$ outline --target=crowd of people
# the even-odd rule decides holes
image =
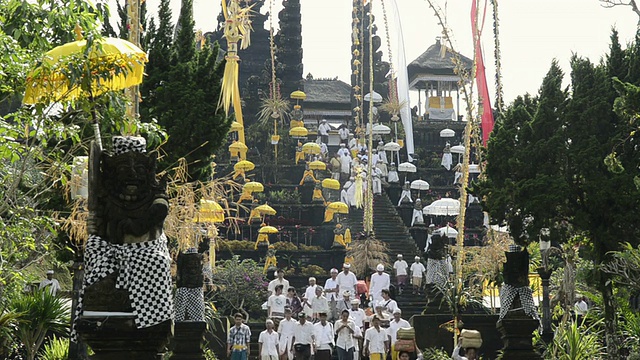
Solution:
[[[261,360],[308,360],[312,356],[317,360],[329,360],[335,351],[339,360],[352,360],[364,357],[374,360],[385,360],[389,354],[392,360],[409,360],[421,355],[414,340],[398,340],[398,330],[411,328],[409,322],[402,318],[402,312],[395,300],[391,298],[391,288],[390,274],[386,273],[384,265],[379,264],[368,285],[350,270],[350,264],[344,263],[341,271],[332,268],[324,286],[319,285],[314,277],[309,278],[307,286],[299,297],[295,287],[290,286],[283,270],[277,270],[274,279],[268,285],[268,296],[266,304],[267,318],[265,326],[258,339]],[[232,360],[247,360],[251,332],[242,314],[235,314],[235,324],[228,333],[228,354]],[[420,257],[416,257],[413,265],[408,266],[400,253],[393,267],[400,291],[404,291],[409,274],[416,292],[420,288],[425,274],[424,267],[420,262]]]

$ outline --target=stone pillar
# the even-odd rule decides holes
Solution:
[[[426,245],[428,233],[428,227],[424,224],[419,224],[409,228],[410,233],[416,244],[420,252],[424,251]]]
[[[193,322],[176,322],[175,327],[175,333],[170,347],[173,351],[172,360],[204,360],[205,358],[202,348],[202,344],[206,328],[206,323],[201,321],[197,321]]]
[[[542,306],[542,325],[543,327],[541,336],[546,345],[553,341],[554,334],[551,326],[551,322],[550,295],[549,287],[550,285],[550,278],[552,271],[551,269],[547,269],[543,267],[536,269],[541,279],[543,291]]]
[[[539,325],[539,321],[532,318],[525,314],[523,310],[517,310],[510,313],[497,323],[497,328],[501,335],[504,345],[501,360],[542,360],[542,358],[533,348],[532,340],[533,332],[536,331]]]

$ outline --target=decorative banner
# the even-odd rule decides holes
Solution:
[[[476,83],[480,102],[482,106],[481,122],[483,143],[486,147],[486,144],[494,125],[493,111],[491,106],[484,64],[480,39],[482,30],[484,23],[484,13],[483,16],[481,25],[477,26],[477,0],[472,0],[471,15],[471,21],[475,47]],[[484,8],[486,12],[486,2]]]

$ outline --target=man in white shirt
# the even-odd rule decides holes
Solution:
[[[397,308],[398,310],[397,302],[390,297],[390,291],[387,289],[383,289],[381,293],[382,295],[382,300],[377,304],[379,304],[383,307],[383,311],[388,312],[386,313],[392,314]]]
[[[340,139],[341,145],[343,144],[347,144],[349,140],[349,134],[350,136],[349,130],[347,126],[343,124],[344,125],[341,125],[338,131]]]
[[[380,320],[377,316],[373,316],[372,321],[372,327],[366,330],[364,338],[364,345],[363,347],[364,355],[369,357],[370,360],[385,360],[385,355],[389,348],[389,342],[386,330],[380,327]]]
[[[402,294],[406,282],[408,265],[404,259],[402,254],[398,254],[396,260],[393,265],[394,273],[396,277],[399,290],[399,294]]]
[[[331,360],[331,354],[332,350],[335,345],[334,336],[334,329],[333,324],[327,321],[327,313],[322,312],[318,315],[319,321],[314,326],[315,352],[315,360]]]
[[[389,328],[387,330],[390,341],[391,349],[392,360],[398,360],[398,353],[395,349],[395,345],[397,338],[397,333],[399,329],[404,328],[410,328],[411,326],[408,321],[401,318],[401,310],[397,307],[393,312],[393,318],[390,322]]]
[[[286,306],[285,311],[285,317],[280,323],[278,327],[279,341],[279,348],[280,360],[293,360],[292,344],[292,340],[294,335],[295,327],[297,321],[292,318],[292,310]]]
[[[324,289],[329,305],[328,321],[334,321],[338,318],[337,313],[336,306],[339,299],[339,286],[337,280],[338,270],[333,267],[330,271],[330,278],[327,279],[325,283]]]
[[[266,323],[266,330],[262,331],[259,335],[258,344],[259,342],[259,352],[262,360],[277,360],[279,352],[279,338],[278,334],[274,329],[274,322],[267,318]]]
[[[356,299],[352,299],[351,302],[350,316],[353,320],[355,324],[358,328],[363,329],[364,327],[364,323],[366,316],[366,312],[365,314],[364,310],[359,307],[360,303],[360,300]]]
[[[51,295],[56,296],[57,292],[61,290],[61,286],[59,284],[58,280],[53,278],[54,274],[54,270],[48,270],[46,274],[46,279],[42,280],[39,285],[40,290],[45,288],[48,290]]]
[[[299,315],[299,322],[294,326],[293,347],[291,350],[295,354],[294,358],[297,360],[309,360],[313,350],[314,336],[314,328],[312,323],[306,320],[306,314],[302,311]]]
[[[311,305],[311,301],[315,296],[317,284],[316,286],[316,278],[311,276],[308,280],[308,286],[306,289],[302,299],[301,299],[303,303],[303,311],[310,316],[312,315]]]
[[[322,313],[327,314],[329,311],[329,306],[327,298],[323,294],[323,289],[320,285],[315,288],[316,296],[311,299],[310,306],[313,312],[312,319],[316,320],[319,319],[319,315]]]
[[[338,288],[340,292],[349,291],[351,294],[351,296],[355,296],[357,293],[357,279],[356,275],[350,271],[351,264],[344,263],[343,266],[343,271],[337,275],[336,280],[338,284]]]
[[[588,311],[588,305],[586,301],[586,297],[582,296],[576,303],[574,307],[576,315],[581,316],[586,316]]]
[[[414,262],[410,267],[411,277],[412,275],[413,293],[415,294],[420,292],[421,290],[423,277],[426,270],[424,266],[420,261],[420,257],[415,255]]]
[[[390,277],[388,273],[384,273],[384,264],[378,264],[376,268],[376,273],[372,274],[370,281],[370,287],[369,292],[371,296],[374,303],[379,302],[382,298],[382,289],[389,289],[390,285]]]
[[[270,296],[267,302],[267,313],[268,317],[275,321],[277,326],[279,324],[280,320],[284,318],[284,313],[287,300],[286,296],[282,294],[283,286],[281,285],[277,285],[275,294]]]
[[[285,279],[284,278],[284,271],[280,269],[279,269],[273,274],[277,277],[275,279],[269,282],[268,286],[269,296],[273,294],[275,294],[275,289],[276,285],[282,285],[284,290],[289,288],[289,281]]]
[[[341,313],[341,318],[335,322],[335,326],[334,327],[337,338],[336,343],[337,354],[339,360],[354,360],[355,342],[353,336],[355,332],[356,326],[354,322],[349,319],[349,310],[343,310]]]
[[[322,143],[327,144],[329,139],[329,131],[331,130],[331,126],[328,124],[326,119],[323,119],[318,127],[318,135],[320,135],[320,140],[321,138]]]

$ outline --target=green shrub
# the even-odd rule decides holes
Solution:
[[[44,346],[40,359],[45,360],[68,360],[69,338],[59,338],[54,336],[52,340]]]

